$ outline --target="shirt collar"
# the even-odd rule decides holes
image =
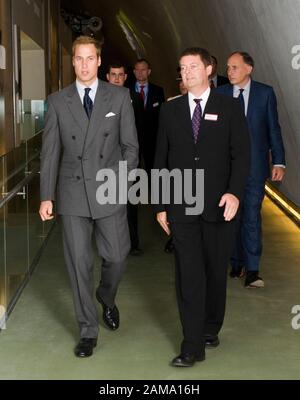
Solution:
[[[248,83],[246,85],[243,89],[245,90],[243,91],[249,92],[250,90],[251,83],[251,79],[249,79]],[[234,92],[238,92],[241,88],[242,89],[240,86],[236,85],[234,85]]]
[[[148,82],[144,84],[138,83],[140,82],[136,82],[136,84],[138,87],[139,88],[143,85],[145,89],[147,87],[148,87],[149,82],[148,84]]]
[[[99,83],[98,79],[97,79],[89,86],[84,85],[76,79],[76,86],[79,91],[84,91],[88,86],[95,94],[96,92],[98,87],[98,83]]]
[[[191,102],[195,99],[202,99],[203,103],[206,103],[210,94],[211,90],[209,86],[202,94],[202,95],[198,97],[194,96],[191,92],[188,92],[189,100]]]

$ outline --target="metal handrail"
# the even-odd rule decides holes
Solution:
[[[22,180],[8,193],[5,196],[0,202],[0,209],[4,207],[11,199],[18,195],[19,191],[31,181],[39,172],[40,167],[35,167],[30,173],[29,175]]]
[[[41,151],[37,151],[36,153],[20,166],[14,170],[13,171],[12,173],[5,178],[5,180],[3,180],[2,185],[4,185],[11,179],[24,169],[25,167],[29,165],[29,163],[38,158],[39,158],[40,152]]]

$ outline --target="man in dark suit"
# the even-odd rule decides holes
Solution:
[[[195,178],[197,170],[204,169],[204,208],[201,215],[187,215],[187,205],[184,201],[180,204],[174,200],[173,186],[170,204],[163,204],[163,200],[156,207],[158,221],[167,234],[172,233],[174,238],[176,269],[176,283],[177,299],[184,337],[182,342],[180,355],[173,359],[172,365],[187,367],[205,359],[205,346],[216,347],[219,343],[218,334],[222,326],[225,310],[227,263],[229,259],[234,233],[234,218],[237,212],[248,174],[249,154],[249,141],[245,118],[237,101],[210,90],[208,78],[212,71],[211,58],[207,50],[199,48],[185,49],[180,58],[180,65],[183,82],[188,90],[187,94],[163,104],[161,109],[159,129],[154,168],[171,170],[178,169],[182,174],[187,170],[193,171],[193,188],[197,185]]]
[[[231,84],[220,87],[217,91],[232,97],[238,97],[247,118],[248,128],[250,133],[251,149],[251,157],[250,172],[246,187],[235,248],[231,259],[232,269],[230,276],[234,278],[243,277],[243,267],[246,271],[245,288],[259,288],[264,286],[264,281],[259,275],[259,265],[262,253],[261,207],[264,196],[264,190],[265,182],[270,175],[270,150],[272,158],[272,167],[271,180],[276,181],[282,181],[285,170],[285,154],[278,117],[276,96],[272,87],[252,80],[251,76],[254,66],[254,61],[248,53],[242,52],[235,52],[228,58],[228,76]]]
[[[218,66],[218,62],[216,57],[215,56],[211,56],[212,60],[212,72],[209,78],[210,85],[211,89],[217,88],[218,87],[229,83],[229,79],[226,77],[218,74],[217,72]]]
[[[156,142],[157,137],[159,113],[161,105],[165,100],[163,88],[159,86],[149,82],[149,77],[151,73],[150,63],[144,59],[139,59],[135,64],[133,72],[136,78],[136,83],[130,88],[131,92],[137,92],[141,97],[144,104],[144,109],[142,110],[136,108],[136,104],[132,104],[135,110],[135,115],[139,115],[143,121],[143,125],[137,127],[140,150],[140,154],[143,159],[147,173],[149,174],[153,166]]]
[[[93,299],[93,256],[92,237],[94,233],[99,254],[103,259],[101,280],[96,292],[96,298],[102,304],[104,321],[111,330],[119,328],[119,312],[115,302],[118,286],[126,265],[125,261],[130,247],[126,208],[126,204],[103,204],[99,201],[98,190],[101,185],[95,178],[104,167],[115,171],[118,183],[118,169],[120,161],[127,161],[128,170],[136,168],[138,161],[138,145],[133,111],[128,90],[98,80],[97,72],[101,62],[100,54],[101,48],[98,41],[88,36],[81,36],[73,43],[73,64],[76,76],[76,82],[59,92],[51,94],[48,98],[48,109],[43,137],[41,157],[41,175],[40,180],[41,196],[40,215],[43,221],[53,218],[53,202],[56,198],[57,213],[61,216],[65,259],[71,282],[76,315],[80,332],[80,340],[74,350],[77,357],[90,357],[96,344],[99,330],[97,312]]]

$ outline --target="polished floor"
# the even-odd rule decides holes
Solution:
[[[0,379],[94,379],[98,380],[115,379],[194,379],[300,379],[300,331],[292,328],[292,307],[300,303],[300,230],[277,208],[267,199],[264,203],[263,213],[264,225],[264,251],[261,274],[267,286],[263,289],[244,289],[241,281],[229,280],[226,321],[220,336],[221,344],[218,348],[207,351],[206,361],[186,370],[169,367],[169,360],[177,354],[181,337],[174,292],[173,257],[162,252],[166,239],[147,209],[142,210],[143,221],[141,231],[144,254],[138,257],[130,257],[127,271],[122,282],[117,299],[121,314],[121,328],[115,332],[108,331],[102,324],[98,345],[92,358],[78,359],[73,354],[73,348],[78,339],[69,284],[63,260],[60,229],[56,227],[32,279],[26,287],[7,324],[7,329],[0,333]],[[98,282],[100,261],[95,260],[95,277]]]

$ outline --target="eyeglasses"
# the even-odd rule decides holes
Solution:
[[[198,64],[191,64],[189,65],[181,65],[180,68],[181,73],[187,73],[189,70],[192,71],[192,72],[197,70],[198,68],[199,70],[200,65]]]

